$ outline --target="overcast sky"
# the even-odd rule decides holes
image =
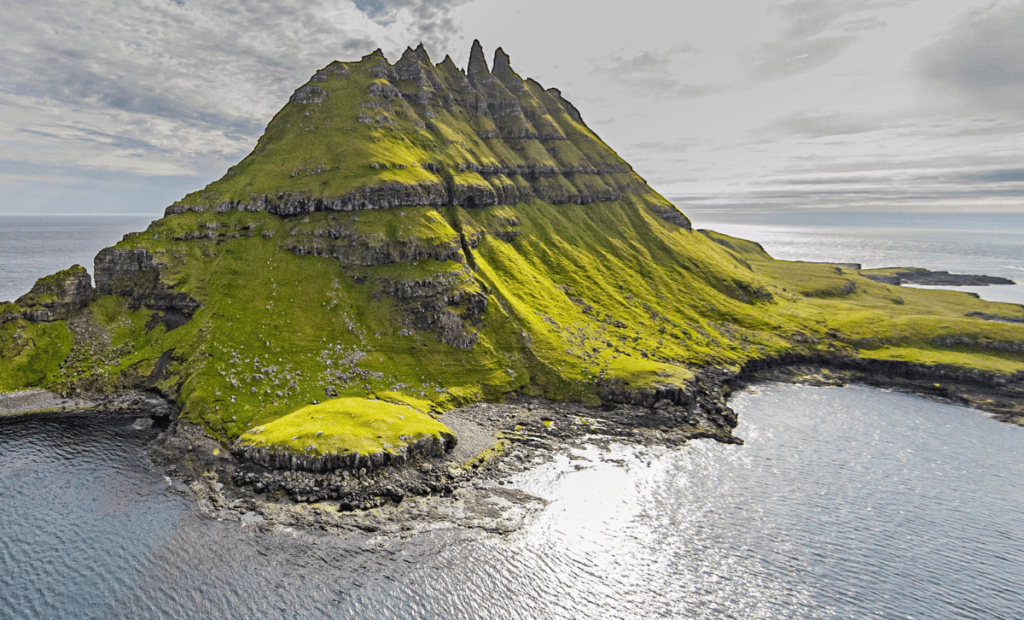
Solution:
[[[379,46],[394,63],[407,46],[423,42],[436,63],[449,54],[464,67],[472,40],[479,37],[489,57],[501,45],[519,74],[558,89],[580,109],[585,121],[647,181],[683,209],[1024,211],[1024,1],[954,0],[800,0],[785,2],[746,0],[633,0],[623,3],[556,0],[5,0],[0,38],[0,213],[134,213],[159,215],[169,203],[215,179],[250,151],[266,124],[299,85],[332,60],[355,60]]]

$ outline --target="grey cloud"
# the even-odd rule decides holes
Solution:
[[[108,146],[128,151],[141,151],[152,152],[164,150],[144,140],[130,136],[118,135],[87,128],[70,126],[57,127],[66,131],[47,131],[25,128],[18,129],[17,133],[39,136],[55,142],[87,143]]]
[[[961,174],[950,182],[991,183],[1024,183],[1024,168],[1014,168],[1012,169],[997,169],[985,171]]]
[[[982,108],[1018,111],[1024,106],[1024,11],[1024,2],[996,2],[984,8],[970,12],[935,42],[922,50],[918,59],[918,70],[925,80],[958,94]]]
[[[357,8],[379,24],[387,25],[395,21],[398,10],[406,10],[413,16],[416,30],[414,34],[418,42],[423,42],[428,49],[441,49],[462,30],[451,16],[451,10],[471,0],[353,0]]]
[[[788,178],[786,177],[773,179],[769,181],[760,181],[759,184],[777,184],[782,182],[788,185],[859,185],[889,183],[893,181],[892,177],[879,176],[826,176],[806,177]]]
[[[906,4],[907,0],[885,2],[866,0],[796,0],[792,2],[777,5],[772,9],[783,17],[785,26],[777,39],[760,47],[754,55],[750,72],[755,79],[774,79],[792,76],[824,65],[838,57],[851,45],[860,39],[868,31],[883,27],[887,24],[876,16],[850,18],[860,13],[900,4]]]
[[[857,134],[876,130],[885,126],[881,121],[864,116],[845,113],[831,112],[800,112],[781,117],[753,131],[755,136],[769,137],[788,136],[811,138]]]
[[[764,47],[760,51],[759,58],[752,67],[752,76],[761,79],[773,79],[787,77],[808,71],[828,63],[841,55],[843,51],[859,38],[854,36],[840,36],[836,37],[818,37],[807,40],[777,41]]]
[[[975,164],[966,169],[963,156],[954,161],[944,159],[861,162],[859,168],[870,173],[824,172],[820,169],[801,173],[781,172],[766,175],[752,181],[725,184],[711,192],[670,192],[667,196],[683,208],[744,209],[759,209],[777,212],[819,209],[921,211],[933,210],[939,205],[960,210],[985,211],[995,206],[999,210],[1024,201],[1024,167]]]
[[[17,3],[5,9],[4,24],[0,25],[0,92],[9,109],[25,110],[20,126],[12,118],[0,119],[0,131],[35,139],[26,156],[44,152],[46,143],[59,143],[66,160],[77,150],[94,159],[135,157],[140,151],[153,155],[153,170],[160,168],[159,159],[175,163],[163,169],[182,169],[182,153],[193,153],[191,166],[207,166],[206,158],[234,157],[248,149],[274,112],[287,101],[288,95],[318,68],[337,58],[348,59],[367,53],[379,45],[371,33],[373,22],[351,19],[358,14],[352,6],[332,0],[288,0],[272,3],[236,3],[160,2],[109,5],[100,0],[62,1],[54,3]],[[65,120],[73,117],[90,119],[75,130]]]
[[[629,93],[636,96],[660,98],[692,98],[704,96],[722,91],[724,86],[716,84],[694,84],[672,77],[672,67],[679,62],[678,56],[700,53],[698,49],[687,43],[683,43],[665,52],[650,50],[626,57],[612,55],[603,62],[593,64],[593,72],[605,78],[617,82],[625,87]]]
[[[668,153],[680,153],[688,150],[699,144],[699,141],[685,138],[680,138],[675,140],[649,141],[634,143],[631,147],[644,151],[656,151]]]

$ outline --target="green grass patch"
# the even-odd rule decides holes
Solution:
[[[274,446],[305,454],[348,453],[369,454],[380,451],[394,452],[401,447],[428,436],[438,437],[443,433],[455,435],[445,425],[410,406],[385,401],[350,397],[335,399],[319,404],[304,407],[244,433],[240,438],[246,443],[257,447]]]

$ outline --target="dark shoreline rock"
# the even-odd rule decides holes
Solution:
[[[989,321],[1022,324],[1024,324],[1024,317],[1019,318],[1013,317],[1008,317],[977,312],[968,312],[965,316]]]
[[[841,385],[847,383],[860,383],[872,386],[898,389],[924,396],[937,397],[973,407],[991,414],[999,421],[1024,426],[1024,372],[1006,374],[939,364],[927,365],[897,360],[881,360],[817,354],[792,354],[774,358],[751,361],[744,365],[730,381],[730,385],[738,386],[759,381],[774,380],[819,385]]]
[[[738,370],[704,368],[685,390],[672,389],[643,393],[609,387],[608,396],[625,402],[608,402],[599,406],[554,402],[514,395],[505,404],[479,403],[444,413],[442,419],[456,428],[476,428],[482,437],[467,437],[467,447],[454,450],[445,442],[431,442],[389,461],[371,455],[350,463],[322,461],[296,465],[295,459],[273,459],[257,451],[227,450],[196,425],[174,418],[174,407],[153,393],[137,392],[66,402],[63,412],[87,410],[144,416],[135,423],[153,420],[162,431],[149,448],[150,457],[167,473],[175,490],[193,497],[204,512],[268,530],[275,527],[300,526],[341,533],[360,530],[398,533],[440,527],[471,527],[499,533],[514,531],[545,501],[525,493],[501,487],[509,476],[589,443],[604,446],[619,442],[640,446],[680,446],[693,439],[706,438],[725,443],[743,444],[732,432],[738,420],[726,401],[736,387],[768,381],[834,386],[857,383],[900,390],[977,407],[1002,421],[1024,425],[1024,372],[1008,375],[937,365],[823,355],[795,354],[749,362]],[[40,390],[0,395],[0,411],[14,411],[20,398],[22,412],[56,409],[29,406],[43,396],[60,397]]]
[[[928,366],[906,362],[819,355],[796,354],[750,362],[737,371],[713,368],[700,372],[686,389],[670,388],[644,393],[610,385],[606,390],[606,403],[598,407],[517,397],[504,404],[478,403],[444,415],[461,415],[475,411],[477,425],[493,429],[504,448],[457,465],[453,473],[451,458],[406,458],[399,467],[355,470],[347,469],[284,472],[263,467],[258,463],[241,464],[232,479],[237,486],[247,486],[260,493],[283,494],[294,500],[309,502],[335,500],[352,509],[373,507],[396,496],[445,493],[481,476],[489,479],[509,470],[507,453],[522,450],[554,454],[583,442],[625,442],[630,444],[673,446],[702,437],[726,443],[743,443],[732,431],[739,421],[726,400],[735,387],[762,381],[782,381],[816,385],[841,385],[855,383],[897,389],[969,405],[993,414],[1000,421],[1024,425],[1024,373],[1009,375],[939,365]],[[413,472],[418,478],[409,486],[402,485],[403,472]],[[374,483],[375,475],[390,482]],[[344,487],[340,481],[350,479],[355,482]]]
[[[909,284],[935,286],[977,286],[1000,285],[1015,285],[1014,281],[1006,278],[983,275],[959,274],[953,274],[946,271],[933,271],[925,269],[914,268],[898,271],[894,271],[888,274],[860,273],[865,277],[877,282],[896,285]]]

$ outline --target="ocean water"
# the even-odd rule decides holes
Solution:
[[[1024,213],[976,214],[804,213],[739,213],[695,210],[687,212],[695,228],[711,229],[729,235],[759,242],[771,256],[781,260],[822,261],[861,263],[864,268],[893,267],[919,267],[950,272],[998,276],[1014,280],[1018,284],[977,287],[934,287],[975,293],[987,300],[1024,304]]]
[[[78,264],[83,265],[92,276],[94,256],[102,249],[119,241],[125,233],[143,231],[155,217],[149,216],[0,216],[0,301],[12,301],[29,291],[37,279]]]
[[[865,387],[829,388],[766,384],[735,397],[744,447],[701,440],[676,449],[591,448],[511,478],[511,484],[551,501],[523,530],[506,536],[447,530],[398,539],[361,535],[337,537],[298,531],[264,535],[198,515],[188,501],[172,494],[160,473],[149,468],[142,454],[146,436],[131,428],[131,419],[82,416],[0,419],[0,618],[324,618],[629,618],[880,618],[884,619],[1024,618],[1024,530],[1018,526],[1024,507],[1024,431],[967,408]]]
[[[860,387],[824,388],[767,384],[734,397],[744,447],[699,440],[677,449],[592,448],[510,479],[512,485],[549,499],[550,504],[522,531],[504,537],[468,531],[441,531],[398,540],[363,534],[337,538],[299,530],[266,535],[203,517],[143,456],[149,435],[131,427],[132,418],[85,415],[0,418],[0,618],[323,618],[890,618],[895,619],[1024,618],[1024,531],[1018,524],[1024,509],[1024,430],[994,421],[979,411],[904,394]],[[759,241],[777,258],[864,263],[865,267],[903,265],[1022,278],[1022,216],[893,217],[889,222],[855,214],[837,220],[790,216],[731,217],[689,213],[696,225]],[[12,299],[27,291],[35,279],[77,262],[90,268],[93,255],[130,231],[144,229],[150,218],[0,218],[0,299]],[[977,288],[985,298],[1022,302],[1014,286]]]

